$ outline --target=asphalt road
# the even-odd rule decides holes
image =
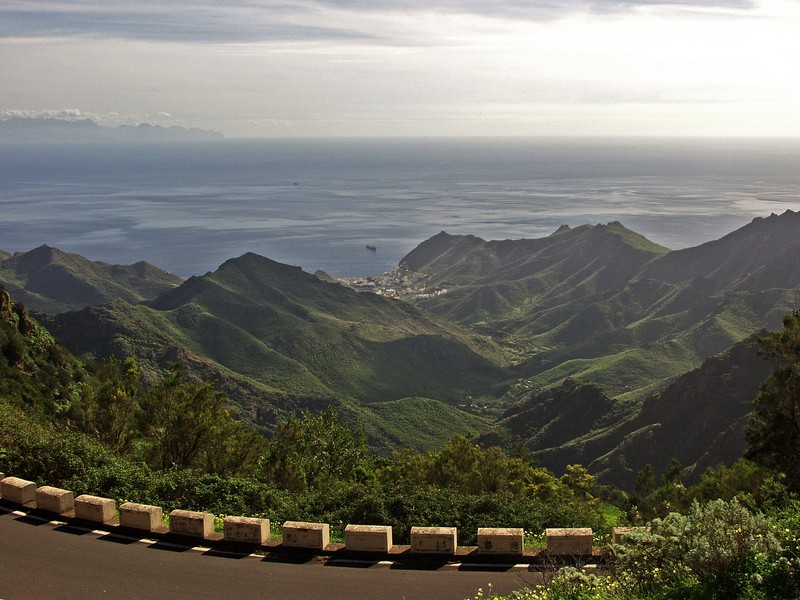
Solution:
[[[534,584],[537,574],[524,571],[454,570],[450,569],[426,570],[385,566],[336,566],[314,558],[300,565],[247,556],[222,556],[164,544],[153,545],[125,538],[98,535],[70,526],[58,526],[35,517],[21,516],[0,508],[0,600],[104,598],[119,599],[167,598],[172,599],[260,598],[356,599],[460,599],[473,597],[477,589],[491,582],[495,591],[503,593]]]

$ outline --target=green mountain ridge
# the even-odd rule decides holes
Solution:
[[[425,291],[443,291],[404,303],[361,291],[251,253],[225,262],[217,271],[189,279],[143,302],[120,301],[50,317],[45,324],[75,354],[92,358],[135,356],[153,374],[180,360],[199,376],[217,381],[233,400],[241,417],[268,432],[280,416],[334,404],[349,421],[361,421],[372,445],[384,451],[398,447],[431,448],[453,433],[484,430],[482,440],[511,447],[522,442],[546,466],[558,471],[569,463],[583,463],[608,480],[626,484],[644,457],[659,469],[675,457],[694,469],[735,455],[750,390],[742,384],[736,411],[724,405],[729,390],[721,384],[696,387],[698,396],[681,398],[678,390],[693,386],[687,375],[708,361],[759,330],[779,327],[782,316],[800,306],[800,214],[789,211],[755,221],[715,242],[673,252],[616,223],[561,228],[543,239],[490,241],[441,233],[422,243],[401,261],[400,270]],[[669,389],[683,417],[677,422],[653,398],[663,397]],[[648,439],[659,439],[658,457],[646,447]],[[691,414],[705,415],[696,428],[691,422]],[[733,365],[718,376],[737,373]]]
[[[107,303],[120,299],[133,303],[155,298],[159,294],[180,284],[184,280],[143,261],[130,265],[114,265],[88,260],[82,256],[43,245],[30,251],[12,254],[0,253],[0,283],[31,310],[54,314]]]
[[[717,460],[730,461],[743,451],[743,424],[758,383],[767,373],[762,364],[751,379],[734,412],[722,402],[732,390],[722,384],[703,387],[683,410],[683,423],[673,422],[667,412],[647,419],[654,393],[666,387],[675,396],[675,378],[700,366],[708,358],[722,352],[759,330],[779,328],[782,317],[800,305],[800,213],[788,212],[759,219],[721,239],[686,250],[666,252],[627,232],[620,224],[563,228],[540,241],[491,242],[442,234],[407,261],[407,268],[422,269],[424,285],[448,285],[448,293],[423,299],[420,304],[440,316],[473,325],[476,330],[491,333],[499,343],[516,346],[522,359],[515,367],[521,377],[508,395],[514,401],[537,398],[514,418],[502,418],[486,438],[524,443],[546,467],[558,470],[571,463],[582,463],[616,483],[631,484],[632,472],[649,462],[665,469],[673,456],[698,469]],[[513,244],[530,252],[526,259],[513,258],[501,267],[495,265],[476,275],[475,267],[500,254],[516,258]],[[701,441],[687,438],[682,429],[693,410],[705,419]],[[503,299],[497,310],[487,310],[486,297]],[[656,440],[657,456],[640,443],[646,439]],[[738,356],[746,373],[758,361]],[[561,277],[541,285],[556,269]],[[678,380],[680,388],[692,385],[685,376]],[[569,239],[571,251],[562,251],[562,241]],[[585,384],[561,384],[574,379]],[[605,248],[592,254],[590,248]]]
[[[666,385],[670,378],[698,366],[706,357],[722,351],[757,330],[778,327],[782,316],[800,304],[800,235],[800,214],[790,212],[757,220],[719,240],[692,249],[670,252],[617,224],[563,228],[541,240],[490,242],[440,234],[403,260],[407,268],[424,272],[427,287],[447,286],[447,294],[422,299],[419,304],[434,313],[493,335],[499,343],[517,348],[520,358],[517,370],[539,390],[559,384],[565,377],[593,380],[615,396],[648,387],[653,381]],[[492,263],[501,255],[509,259],[501,267],[493,264],[476,274],[475,265]]]
[[[134,356],[151,370],[162,370],[178,358],[207,376],[219,379],[244,418],[268,429],[280,414],[304,408],[318,409],[333,402],[352,418],[374,415],[373,442],[380,447],[392,432],[385,433],[376,411],[360,411],[359,405],[423,396],[448,404],[464,403],[464,395],[489,394],[511,376],[501,368],[502,353],[490,340],[444,322],[412,306],[371,294],[364,294],[252,253],[225,262],[216,272],[192,278],[148,303],[132,305],[122,301],[57,316],[47,322],[54,334],[74,352],[94,358]]]

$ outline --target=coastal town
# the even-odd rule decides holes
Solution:
[[[446,294],[448,290],[445,288],[427,289],[422,283],[427,276],[422,273],[417,273],[401,267],[397,267],[386,273],[371,277],[358,277],[342,278],[338,281],[360,291],[368,291],[388,298],[412,300],[430,298]]]

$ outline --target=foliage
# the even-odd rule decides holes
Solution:
[[[747,456],[767,467],[785,473],[788,488],[800,491],[800,310],[784,317],[783,331],[772,333],[760,341],[763,353],[774,362],[774,372],[762,385],[754,401],[754,407],[747,433],[749,445]]]
[[[51,335],[30,317],[23,304],[12,301],[5,289],[0,285],[0,396],[11,399],[15,404],[62,418],[81,393],[85,376],[83,367],[61,347],[57,344]]]
[[[416,453],[410,450],[403,450],[395,453],[391,462],[381,469],[378,476],[385,482],[406,482],[416,485],[425,485],[457,489],[463,493],[508,492],[515,494],[529,494],[542,499],[552,497],[567,490],[548,470],[537,466],[526,457],[509,457],[500,447],[481,448],[465,435],[454,435],[439,452]]]
[[[316,415],[306,412],[278,425],[274,437],[261,459],[263,477],[281,488],[297,492],[304,491],[311,487],[322,487],[344,482],[361,481],[368,478],[373,470],[372,457],[361,427],[353,429],[339,419],[335,409],[330,408]]]
[[[751,512],[735,499],[730,501],[716,500],[703,505],[693,502],[687,515],[672,513],[663,519],[655,519],[649,525],[649,529],[630,534],[616,552],[614,564],[618,577],[625,585],[639,592],[650,593],[683,584],[687,577],[706,589],[711,596],[705,597],[734,598],[746,583],[756,561],[780,552],[780,545],[765,517]]]
[[[643,600],[648,599],[701,600],[755,599],[772,600],[797,598],[800,591],[800,513],[798,503],[769,517],[749,510],[734,499],[730,501],[717,500],[703,504],[694,502],[686,515],[673,513],[664,518],[651,521],[646,529],[626,535],[622,544],[615,547],[610,573],[596,575],[568,567],[562,569],[546,584],[534,589],[523,589],[504,597],[479,592],[474,599],[497,598],[536,600],[582,600],[596,599]]]
[[[70,420],[83,431],[90,433],[107,446],[120,453],[126,453],[132,450],[133,443],[139,434],[138,422],[141,416],[140,397],[142,395],[140,367],[133,359],[128,359],[122,364],[118,361],[113,360],[95,366],[94,373],[97,383],[85,390],[84,395],[71,407]]]
[[[256,433],[247,429],[230,414],[225,395],[215,389],[211,383],[188,381],[178,367],[172,369],[169,375],[143,395],[140,414],[143,451],[150,464],[162,469],[173,467],[184,468],[199,468],[208,472],[222,474],[239,472],[253,462],[262,445],[262,440]]]

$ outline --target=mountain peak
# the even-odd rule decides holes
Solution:
[[[4,283],[13,288],[28,307],[52,314],[108,302],[118,297],[131,302],[138,302],[155,296],[180,282],[181,278],[143,262],[131,266],[115,265],[92,261],[80,255],[71,253],[44,244],[27,252],[18,252],[8,257],[0,258],[0,284]]]
[[[14,258],[17,264],[17,270],[23,272],[29,272],[41,269],[61,259],[65,258],[67,254],[56,248],[44,244],[26,252],[15,253]]]
[[[224,272],[228,270],[258,269],[265,272],[284,273],[288,273],[295,274],[304,273],[301,267],[285,264],[253,252],[248,252],[238,257],[232,258],[227,260],[218,268],[217,273]]]

